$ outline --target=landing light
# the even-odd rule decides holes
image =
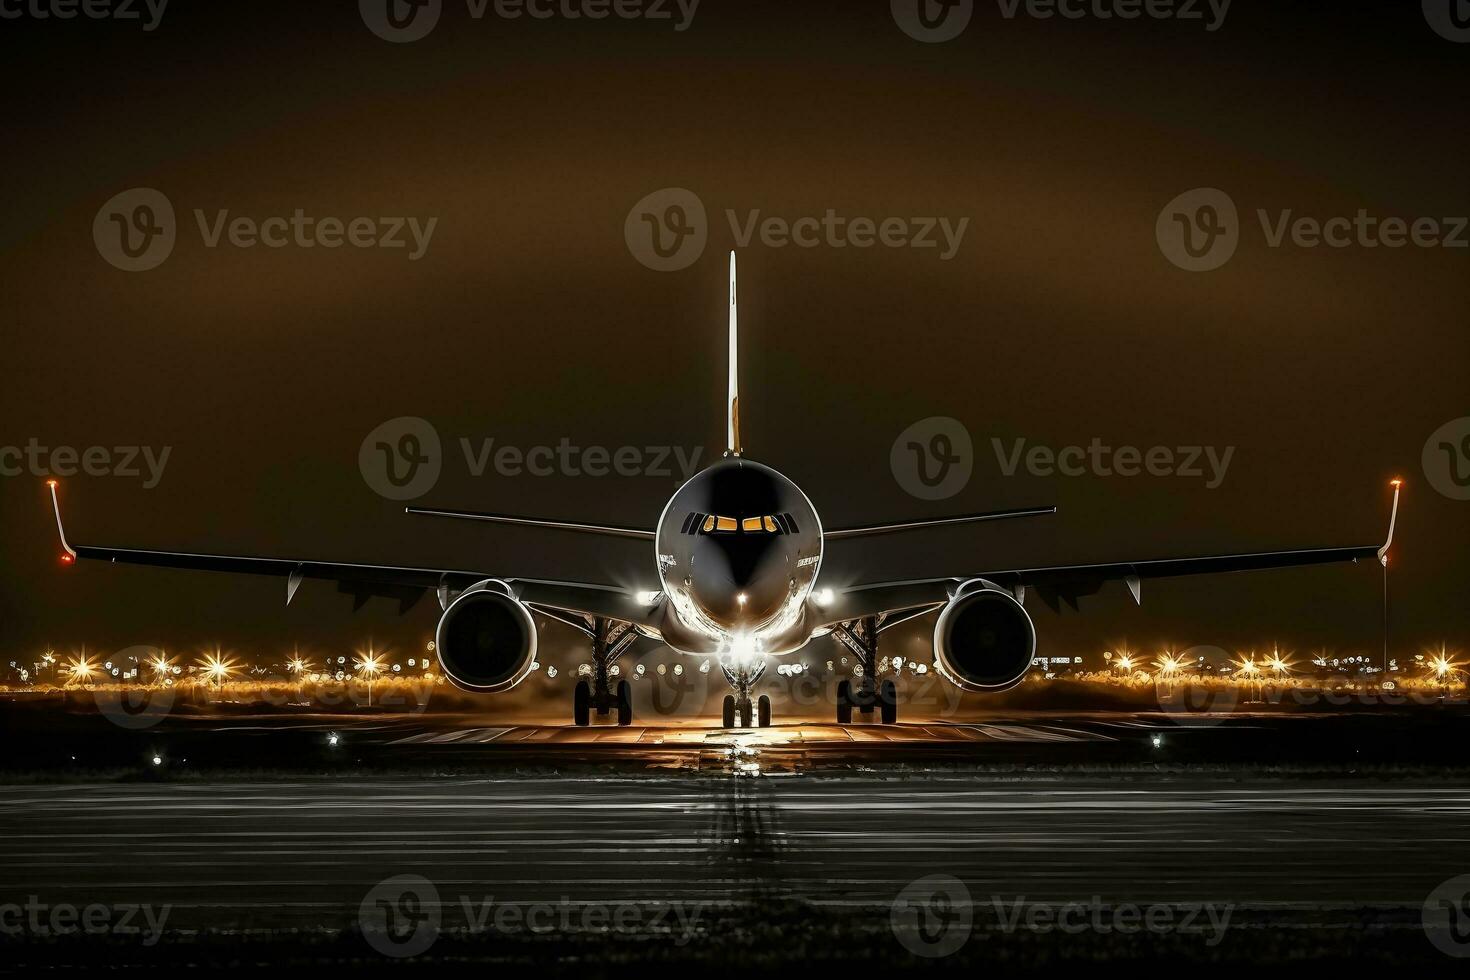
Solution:
[[[816,604],[822,607],[830,606],[835,601],[835,595],[832,589],[825,588],[816,593],[814,600]]]

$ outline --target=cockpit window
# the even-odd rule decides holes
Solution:
[[[714,515],[704,516],[703,525],[696,525],[700,534],[741,532],[755,534],[784,534],[786,531],[775,515],[766,515],[738,518]],[[695,515],[696,522],[701,515]]]

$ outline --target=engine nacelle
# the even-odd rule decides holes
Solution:
[[[936,624],[934,638],[935,664],[942,676],[965,690],[994,693],[1006,690],[1020,683],[1032,665],[1036,647],[1036,633],[1033,623],[1021,604],[1008,593],[990,588],[983,588],[957,596],[945,607]]]
[[[534,662],[537,646],[537,632],[531,615],[524,605],[506,593],[489,588],[476,587],[458,596],[445,611],[436,629],[436,652],[443,672],[455,685],[465,690],[482,693],[500,692],[515,686],[528,675]]]

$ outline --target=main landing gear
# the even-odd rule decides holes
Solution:
[[[761,695],[753,702],[751,696],[751,689],[764,673],[765,665],[763,664],[752,671],[721,666],[726,679],[735,690],[733,694],[726,695],[723,701],[722,723],[725,728],[738,728],[769,727],[771,723],[771,703],[768,695]]]
[[[838,724],[846,725],[851,723],[854,709],[867,716],[871,716],[876,707],[882,724],[895,724],[897,719],[897,704],[896,687],[891,679],[877,680],[877,657],[879,626],[879,617],[867,617],[833,627],[832,634],[854,654],[857,662],[855,668],[856,682],[845,679],[838,684],[836,713]]]
[[[593,710],[601,717],[606,717],[616,709],[618,726],[628,726],[632,720],[631,688],[627,680],[619,679],[615,687],[611,684],[609,668],[636,639],[636,631],[627,623],[614,623],[606,618],[593,618],[590,630],[593,656],[591,680],[579,679],[574,690],[574,723],[580,727],[589,726]]]

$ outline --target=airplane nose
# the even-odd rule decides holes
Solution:
[[[691,585],[694,599],[705,613],[726,629],[759,625],[774,616],[786,598],[786,574],[778,546],[770,537],[752,535],[732,535],[726,538],[711,536],[701,538],[696,546],[691,568]]]

